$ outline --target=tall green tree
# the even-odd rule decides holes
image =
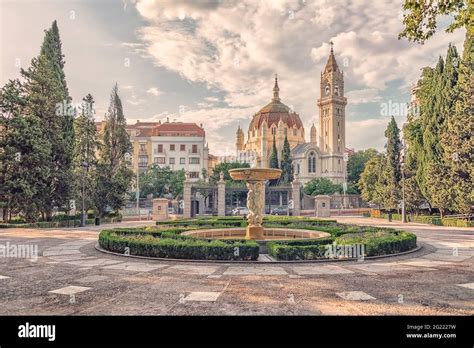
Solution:
[[[63,55],[61,49],[61,42],[56,22],[53,22],[52,27],[46,31],[39,57],[33,58],[30,68],[20,71],[25,79],[24,83],[27,102],[25,112],[30,115],[40,119],[41,130],[50,143],[51,149],[50,158],[45,162],[49,168],[50,177],[42,185],[40,196],[42,200],[41,206],[43,213],[49,221],[52,216],[54,206],[67,209],[68,201],[72,196],[73,184],[72,165],[74,142],[74,134],[73,125],[74,109],[71,105],[65,80]]]
[[[360,177],[358,185],[359,189],[360,189],[362,198],[366,201],[378,205],[379,207],[383,205],[384,201],[385,191],[383,179],[384,169],[384,165],[386,162],[385,155],[381,154],[377,154],[368,160]]]
[[[45,137],[41,129],[41,121],[37,116],[25,114],[25,110],[27,102],[24,89],[19,80],[10,80],[0,91],[0,202],[3,202],[3,221],[9,221],[11,214],[19,213],[29,222],[37,220],[41,201],[39,196],[42,186],[49,178],[50,173],[47,163],[51,150],[50,144]]]
[[[360,177],[364,169],[365,165],[370,159],[379,153],[374,149],[370,148],[370,149],[358,151],[350,155],[347,162],[347,178],[350,185],[357,187]]]
[[[273,142],[272,149],[269,161],[269,168],[279,168],[278,153],[276,146],[275,134],[273,137]]]
[[[290,145],[286,135],[285,136],[284,143],[282,151],[281,160],[280,166],[282,170],[282,174],[280,180],[281,183],[290,183],[292,182],[294,178],[293,171],[293,167],[291,155]]]
[[[82,201],[82,195],[84,194],[85,211],[93,207],[93,198],[94,179],[97,162],[96,154],[99,146],[99,142],[94,118],[95,116],[95,101],[90,93],[83,98],[78,115],[76,119],[74,128],[75,132],[74,167],[76,190],[76,200]]]
[[[126,120],[123,111],[121,100],[118,94],[118,88],[117,84],[113,87],[110,99],[110,104],[105,119],[105,125],[101,141],[100,158],[97,167],[95,179],[94,198],[94,204],[100,216],[103,216],[106,212],[108,207],[116,211],[122,207],[126,198],[126,194],[130,187],[133,176],[132,171],[127,167],[126,154],[131,152],[132,147],[128,133],[126,131]]]
[[[400,159],[402,146],[400,136],[400,131],[393,116],[392,117],[385,132],[385,136],[387,140],[385,147],[386,151],[385,160],[382,177],[384,190],[384,207],[388,209],[397,209],[401,196],[401,188],[400,184],[401,178],[401,163]]]
[[[416,179],[420,192],[427,200],[430,205],[439,209],[442,214],[452,206],[454,198],[451,185],[447,179],[450,175],[450,168],[452,159],[447,159],[442,141],[448,128],[449,118],[454,112],[455,101],[458,98],[456,88],[458,77],[459,56],[455,47],[449,44],[445,61],[440,57],[435,68],[425,68],[418,84],[417,97],[419,104],[419,114],[409,115],[405,128],[404,136],[408,146],[408,158],[412,158],[416,163]]]
[[[465,38],[463,55],[459,68],[458,82],[453,90],[453,94],[455,99],[453,107],[447,117],[446,126],[441,137],[441,145],[443,149],[443,161],[447,166],[446,185],[450,188],[452,203],[452,207],[456,212],[469,213],[474,201],[474,196],[472,185],[474,174],[474,144],[473,133],[474,125],[473,98],[474,80],[473,73],[474,67],[473,32],[472,27],[467,33]]]

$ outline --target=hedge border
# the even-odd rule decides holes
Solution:
[[[209,240],[180,235],[179,230],[145,231],[121,229],[102,230],[99,235],[99,243],[100,247],[106,250],[121,254],[125,254],[126,248],[129,247],[130,255],[145,256],[166,259],[184,259],[207,260],[224,260],[228,261],[239,260],[244,261],[249,260],[256,260],[259,255],[258,251],[259,247],[258,243],[254,241],[236,240]],[[238,253],[236,253],[236,248],[238,248]]]

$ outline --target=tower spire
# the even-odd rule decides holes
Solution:
[[[278,81],[277,74],[275,74],[275,81],[273,91],[273,97],[272,101],[277,102],[281,101],[280,100],[279,96],[279,92]]]
[[[324,72],[332,71],[336,71],[339,70],[334,54],[334,50],[333,48],[334,44],[333,41],[330,41],[330,54],[328,58]]]

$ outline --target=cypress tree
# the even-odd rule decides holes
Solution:
[[[387,140],[385,147],[386,151],[383,175],[385,196],[384,203],[385,208],[390,209],[397,209],[400,198],[401,162],[400,164],[401,143],[398,126],[393,116],[392,117],[385,132]]]
[[[285,136],[284,143],[282,151],[281,162],[282,175],[280,181],[283,183],[288,183],[292,182],[294,177],[293,174],[293,168],[291,156],[291,152],[289,142],[286,135]]]
[[[51,151],[50,156],[46,163],[49,169],[50,176],[42,185],[39,195],[43,212],[47,219],[51,220],[53,208],[57,206],[67,210],[68,200],[72,197],[73,181],[72,164],[74,144],[74,134],[73,125],[74,109],[71,107],[63,69],[64,63],[57,23],[53,22],[52,27],[46,31],[39,57],[33,59],[30,68],[21,71],[25,81],[25,90],[27,97],[26,113],[39,118],[42,133],[50,143]]]
[[[275,136],[274,134],[273,139],[272,151],[271,153],[269,163],[269,167],[272,168],[279,168],[278,157],[278,152],[276,146]]]
[[[118,94],[118,87],[117,83],[112,90],[109,107],[105,119],[106,123],[102,137],[100,156],[95,175],[94,202],[98,213],[103,217],[106,207],[109,206],[116,211],[122,207],[125,199],[125,195],[129,188],[133,175],[132,171],[127,168],[127,164],[125,158],[126,153],[130,152],[132,148],[129,136],[126,130],[126,120],[123,111],[121,100]]]
[[[472,99],[474,82],[473,72],[474,66],[473,37],[473,32],[468,30],[465,37],[463,56],[460,62],[459,67],[458,83],[453,90],[453,94],[456,100],[451,111],[448,115],[445,129],[442,138],[441,144],[443,148],[444,161],[447,165],[447,184],[452,194],[452,208],[457,211],[463,213],[469,213],[474,200],[474,194],[472,188],[472,180],[474,176],[473,153],[474,155],[474,142],[472,134],[474,127],[474,123]],[[453,60],[454,69],[457,65],[456,60]]]
[[[77,200],[82,200],[82,190],[84,185],[85,206],[85,210],[89,209],[93,203],[91,199],[93,195],[93,181],[94,173],[97,162],[96,153],[99,145],[96,128],[94,120],[95,110],[94,106],[95,102],[91,94],[83,98],[78,117],[75,120],[75,140],[74,163],[76,190],[76,195]]]

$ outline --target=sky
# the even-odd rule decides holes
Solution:
[[[90,92],[96,100],[96,120],[102,120],[106,112],[112,87],[117,81],[127,122],[164,120],[202,123],[212,155],[234,154],[236,129],[239,125],[246,131],[253,115],[271,100],[274,75],[278,74],[281,100],[301,116],[309,142],[309,128],[313,123],[318,124],[319,112],[316,104],[319,97],[320,74],[326,63],[332,40],[337,61],[345,76],[345,91],[348,102],[346,110],[346,147],[358,149],[374,148],[382,150],[385,142],[384,131],[392,114],[401,128],[407,115],[399,110],[410,100],[410,86],[417,81],[424,66],[434,66],[440,55],[445,56],[448,44],[453,42],[461,52],[465,33],[460,29],[449,35],[442,30],[450,20],[442,18],[438,32],[423,45],[397,39],[402,27],[402,0],[261,0],[96,0],[0,0],[0,84],[4,85],[8,80],[20,77],[20,68],[28,68],[32,58],[38,55],[44,34],[54,19],[58,22],[66,64],[65,71],[70,93],[76,104]]]

